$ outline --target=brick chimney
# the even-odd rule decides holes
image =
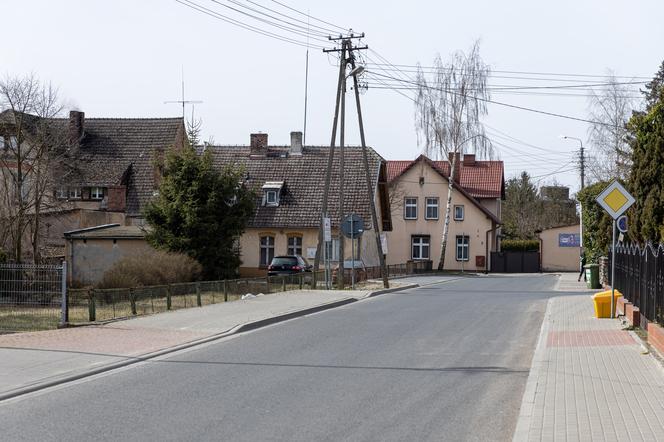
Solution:
[[[302,143],[303,133],[299,131],[295,131],[290,133],[291,144],[290,147],[290,155],[302,155]]]
[[[250,135],[250,156],[255,157],[265,157],[267,153],[268,139],[268,134],[260,133],[254,133]]]
[[[475,165],[475,154],[464,154],[463,159],[463,166],[466,167],[474,167]]]
[[[126,186],[120,185],[115,186],[108,186],[108,192],[107,196],[108,200],[107,205],[107,210],[115,212],[124,212],[126,209]]]
[[[460,162],[460,157],[459,153],[448,152],[448,158],[450,163],[450,167],[451,169],[453,162],[455,165],[454,176],[454,180],[455,182],[459,182]]]
[[[70,145],[75,145],[79,143],[83,136],[84,132],[84,122],[85,116],[84,112],[71,110],[69,116],[69,141]]]

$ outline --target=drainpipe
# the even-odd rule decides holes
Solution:
[[[486,231],[485,248],[485,274],[488,274],[490,261],[489,248],[489,235],[497,230],[501,224],[494,224],[492,228]]]

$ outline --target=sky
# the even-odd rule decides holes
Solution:
[[[185,99],[203,101],[194,107],[195,117],[202,119],[203,139],[220,144],[248,144],[250,132],[268,132],[270,145],[288,145],[291,131],[303,130],[305,78],[306,37],[275,28],[230,8],[274,22],[256,11],[286,20],[314,30],[348,28],[365,33],[367,71],[404,78],[417,63],[429,67],[438,53],[445,60],[456,51],[466,51],[479,39],[481,55],[492,70],[490,86],[553,86],[603,83],[608,68],[627,81],[642,81],[653,76],[664,58],[663,2],[659,0],[491,1],[354,1],[318,2],[299,0],[191,0],[198,5],[261,30],[274,32],[305,43],[305,47],[243,29],[171,0],[60,0],[0,0],[4,35],[16,38],[0,46],[0,76],[20,76],[32,73],[56,86],[66,107],[84,111],[87,117],[168,117],[181,115],[181,106],[163,102],[181,99],[181,80],[184,71]],[[490,104],[483,121],[494,144],[494,158],[504,160],[507,179],[526,169],[539,185],[557,182],[578,191],[580,179],[576,163],[579,141],[560,139],[560,134],[582,139],[591,157],[594,153],[587,140],[588,123]],[[415,130],[412,91],[381,89],[374,75],[366,74],[367,89],[361,96],[367,143],[387,159],[413,159],[423,152]],[[312,46],[309,50],[307,145],[327,145],[330,140],[338,71],[338,58]],[[495,101],[588,120],[588,98],[586,89],[495,91],[490,98]],[[346,144],[360,144],[352,94],[347,94]],[[379,56],[400,67],[401,72],[380,70]],[[331,45],[309,38],[310,45]],[[187,119],[193,107],[187,106]]]

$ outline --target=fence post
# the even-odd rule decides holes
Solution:
[[[129,288],[129,297],[131,309],[131,314],[133,315],[137,315],[136,302],[135,293],[133,288]]]
[[[66,261],[62,261],[61,272],[61,323],[60,325],[64,327],[68,324],[68,310],[67,287],[66,281],[67,275],[67,265]]]
[[[266,276],[266,293],[264,294],[269,294],[270,292],[270,283],[269,276]]]
[[[88,299],[89,317],[89,321],[92,322],[96,321],[96,309],[95,294],[95,290],[93,289],[89,289],[88,294]]]
[[[196,290],[197,306],[202,307],[201,291],[200,286],[200,282],[197,281],[196,284]]]
[[[166,304],[167,310],[171,310],[171,286],[169,283],[167,286],[166,300]]]
[[[301,273],[299,276],[299,289],[302,290],[303,288],[303,276]]]
[[[224,302],[228,302],[228,293],[227,280],[223,280],[223,288]]]
[[[281,291],[284,292],[286,291],[286,277],[284,276],[282,276],[282,284]]]

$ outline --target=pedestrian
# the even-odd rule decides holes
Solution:
[[[585,283],[587,281],[584,266],[585,268],[586,263],[586,259],[585,252],[581,250],[580,259],[580,273],[578,278],[578,282],[580,282],[581,278],[582,275]]]

